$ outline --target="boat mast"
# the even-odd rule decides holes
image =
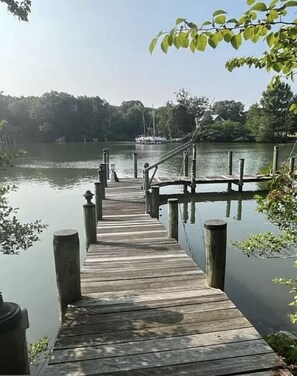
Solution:
[[[144,136],[147,136],[146,131],[146,126],[144,114],[145,109],[144,111],[143,109],[142,114],[143,128],[144,132]]]

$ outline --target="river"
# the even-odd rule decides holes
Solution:
[[[158,161],[167,151],[174,148],[176,144],[154,145],[139,145],[117,142],[119,143],[79,143],[19,145],[27,151],[23,158],[15,161],[14,167],[1,172],[3,183],[16,184],[18,189],[8,195],[12,205],[19,208],[19,218],[24,221],[42,220],[48,227],[31,249],[16,256],[1,256],[0,286],[5,301],[14,301],[27,308],[29,313],[30,327],[27,333],[28,341],[32,342],[45,335],[54,339],[59,326],[52,243],[53,234],[57,229],[72,228],[79,230],[81,249],[81,264],[84,258],[84,240],[82,210],[84,200],[82,196],[87,189],[94,191],[93,184],[97,179],[97,171],[102,155],[103,148],[108,147],[110,151],[110,162],[114,163],[119,177],[132,177],[133,171],[132,152],[138,152],[139,171],[145,162],[153,163]],[[248,235],[259,231],[276,230],[267,221],[264,216],[255,211],[256,205],[252,198],[239,200],[235,194],[230,201],[223,200],[218,196],[212,195],[212,199],[180,206],[186,221],[180,221],[180,241],[203,270],[205,266],[202,233],[203,223],[206,219],[217,218],[226,220],[228,224],[228,241],[226,291],[229,296],[261,333],[293,328],[287,317],[290,298],[286,287],[274,285],[272,278],[294,276],[293,260],[276,258],[262,259],[254,257],[247,257],[232,246],[232,241],[245,239]],[[240,158],[245,158],[245,173],[255,173],[271,164],[273,144],[241,144],[197,144],[197,175],[227,174],[227,151],[233,150],[235,172]],[[158,173],[162,176],[180,175],[182,156],[180,155],[160,166]],[[292,151],[292,144],[280,145],[280,159],[286,159]],[[206,186],[198,189],[202,191],[225,190],[225,186]],[[166,207],[162,205],[160,220],[166,224]],[[255,184],[244,186],[244,190],[257,188]]]

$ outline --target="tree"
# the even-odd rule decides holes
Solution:
[[[251,41],[256,43],[260,40],[264,40],[268,46],[265,52],[259,57],[250,56],[246,57],[239,57],[229,60],[226,64],[227,69],[231,72],[234,68],[245,66],[263,69],[281,74],[289,78],[293,78],[297,65],[296,57],[297,55],[297,46],[296,42],[297,30],[297,20],[295,17],[297,6],[297,2],[290,0],[272,0],[269,4],[262,2],[256,2],[256,0],[246,0],[248,8],[239,18],[229,17],[226,11],[221,9],[214,11],[210,20],[208,20],[199,25],[184,18],[178,18],[173,28],[168,32],[160,32],[151,42],[149,48],[150,52],[152,53],[160,38],[161,40],[160,47],[166,53],[170,47],[183,48],[189,48],[193,53],[199,51],[203,51],[208,47],[215,48],[221,43],[226,43],[231,45],[234,49],[238,50],[244,41]]]
[[[20,1],[10,0],[0,0],[0,2],[7,4],[7,7],[8,11],[18,18],[19,20],[24,21],[28,21],[28,17],[31,11],[31,0],[24,0]]]
[[[273,86],[269,85],[266,90],[262,93],[262,97],[260,103],[263,109],[264,113],[273,118],[275,120],[271,123],[274,136],[277,132],[283,136],[287,136],[293,125],[290,118],[290,114],[289,109],[293,102],[294,96],[288,83],[286,83],[276,80]]]
[[[219,115],[221,117],[225,120],[229,120],[234,122],[238,122],[242,124],[245,122],[244,104],[240,102],[237,102],[233,100],[226,100],[222,101],[219,101],[214,103],[212,107],[212,113],[215,114]]]

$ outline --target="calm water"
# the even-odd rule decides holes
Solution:
[[[59,327],[52,245],[52,236],[55,231],[64,228],[73,228],[79,231],[81,246],[81,263],[84,257],[84,240],[82,216],[83,194],[87,189],[93,190],[93,184],[96,179],[103,148],[108,147],[110,151],[110,162],[114,163],[119,177],[132,177],[132,152],[138,152],[139,168],[146,162],[155,163],[170,149],[177,145],[136,145],[132,143],[75,143],[71,144],[42,144],[21,146],[28,152],[23,159],[16,161],[14,168],[1,172],[2,182],[17,184],[18,190],[10,194],[11,205],[19,208],[19,218],[27,222],[39,218],[50,227],[41,235],[41,241],[37,242],[30,250],[17,256],[1,256],[0,286],[5,300],[17,302],[29,310],[30,326],[27,339],[31,342],[45,335],[54,338]],[[198,263],[201,268],[205,267],[202,231],[203,223],[206,219],[215,218],[225,219],[228,223],[228,247],[226,292],[259,330],[263,333],[274,330],[291,328],[287,315],[290,298],[285,287],[273,285],[273,277],[295,276],[292,259],[261,259],[253,257],[248,258],[232,247],[231,241],[245,239],[249,234],[273,229],[263,216],[255,212],[255,202],[251,199],[243,199],[239,202],[236,194],[228,202],[217,195],[213,195],[204,202],[194,202],[180,205],[181,218],[180,225],[180,242]],[[197,159],[197,174],[210,175],[227,172],[227,150],[234,150],[234,171],[237,171],[239,158],[245,158],[245,173],[254,173],[271,164],[273,145],[233,144],[198,144]],[[160,166],[158,172],[162,177],[180,173],[182,157],[179,156]],[[287,159],[293,145],[280,145],[280,158]],[[225,185],[214,187],[204,187],[198,190],[225,190]],[[161,221],[166,222],[166,207],[161,207]],[[251,184],[243,189],[252,189],[257,187]]]

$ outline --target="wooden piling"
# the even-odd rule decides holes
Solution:
[[[196,211],[196,207],[195,203],[194,198],[191,199],[190,208],[190,222],[191,224],[195,224]]]
[[[69,229],[55,231],[53,238],[53,246],[55,263],[56,277],[60,310],[60,318],[63,319],[68,304],[75,302],[81,298],[80,268],[80,259],[79,242],[78,231]]]
[[[101,164],[100,167],[98,171],[98,177],[100,184],[101,182],[100,189],[101,187],[101,192],[100,197],[101,195],[102,200],[105,199],[105,184],[104,171],[101,167]]]
[[[168,202],[168,237],[171,238],[178,240],[178,199],[168,199],[167,204]]]
[[[149,171],[146,169],[149,167],[149,163],[146,162],[144,165],[143,174],[143,188],[145,200],[145,213],[149,213],[150,209],[149,207],[150,205],[149,188]]]
[[[228,174],[230,177],[233,173],[233,151],[229,151],[228,154]],[[232,183],[228,183],[227,187],[228,191],[230,191],[232,187]]]
[[[192,160],[191,171],[191,193],[195,193],[196,185],[195,178],[196,180],[196,159],[194,159]]]
[[[242,192],[243,188],[243,184],[244,168],[244,159],[240,159],[239,162],[239,173],[238,190],[240,192]]]
[[[224,291],[225,274],[226,261],[227,227],[227,223],[222,220],[208,220],[204,222],[205,234],[205,242],[206,264],[206,282],[209,287],[217,288]]]
[[[279,150],[277,145],[275,146],[274,147],[273,154],[272,171],[273,174],[277,172],[278,170],[278,160]]]
[[[133,168],[134,178],[137,178],[138,176],[137,158],[137,152],[133,152]]]
[[[159,219],[159,212],[160,198],[159,193],[160,189],[159,186],[152,186],[151,189],[151,200],[150,211],[150,215],[152,218],[156,218]]]
[[[183,175],[186,177],[190,176],[189,175],[189,159],[188,150],[184,151],[183,152]]]
[[[97,242],[97,230],[96,211],[96,207],[91,201],[93,194],[89,191],[87,191],[85,195],[84,195],[88,203],[83,205],[84,213],[85,234],[86,242],[86,248],[88,249],[89,245]]]
[[[95,187],[95,197],[96,213],[97,221],[100,220],[102,220],[102,183],[100,182],[96,182],[94,183]]]
[[[188,202],[184,202],[183,205],[183,222],[186,223],[187,223],[188,219],[189,219],[188,206]]]
[[[196,144],[193,144],[192,147],[192,159],[196,160],[197,158],[197,149]]]
[[[293,174],[294,173],[295,165],[295,159],[296,158],[292,157],[290,158],[289,159],[289,168],[290,174]]]
[[[100,168],[102,172],[102,179],[103,179],[102,181],[100,180],[103,184],[104,182],[104,186],[107,187],[107,175],[106,164],[102,163],[101,165],[100,163]]]
[[[108,180],[110,175],[109,160],[109,150],[110,149],[106,148],[104,149],[103,150],[103,164],[105,164],[106,172],[106,180]]]

